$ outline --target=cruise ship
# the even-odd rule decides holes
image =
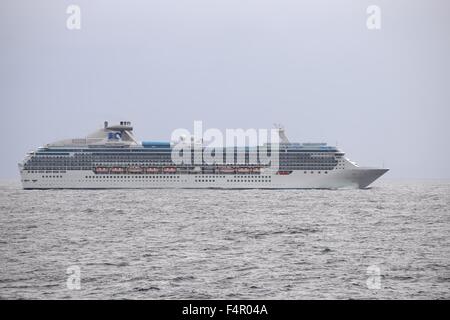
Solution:
[[[253,157],[252,153],[261,152],[263,146],[249,147],[223,147],[223,154],[232,154],[231,160],[208,163],[204,160],[180,163],[173,160],[174,142],[146,141],[140,142],[135,138],[130,121],[123,121],[110,126],[106,120],[102,128],[83,138],[63,140],[48,144],[28,153],[19,166],[23,189],[80,189],[171,188],[252,189],[315,189],[366,188],[389,169],[362,167],[346,158],[344,152],[325,143],[290,143],[282,127],[278,128],[280,139],[275,148],[271,143],[265,144],[265,151],[278,153],[276,168],[270,163],[263,163],[258,156]]]

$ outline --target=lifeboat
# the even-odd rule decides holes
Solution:
[[[280,175],[288,175],[292,173],[292,171],[278,171],[277,174]]]
[[[95,168],[95,173],[100,174],[105,174],[109,173],[109,168],[102,167],[99,167]]]
[[[165,167],[164,169],[163,167],[163,172],[166,173],[176,173],[177,170],[176,167]]]
[[[252,173],[260,173],[261,169],[262,168],[256,167],[254,168],[252,168]]]
[[[124,173],[125,171],[125,169],[120,167],[114,167],[112,168],[111,169],[111,173]]]
[[[146,168],[146,173],[153,173],[151,174],[155,173],[159,173],[160,171],[160,169],[155,167],[148,167],[150,168]]]
[[[242,167],[243,168],[238,168],[237,171],[239,173],[250,173],[251,171],[251,169],[250,168]]]
[[[219,170],[220,173],[235,173],[235,169],[231,167],[220,167]]]
[[[134,174],[138,173],[142,173],[143,171],[144,170],[140,167],[129,167],[127,171],[129,172],[127,173],[134,173]]]

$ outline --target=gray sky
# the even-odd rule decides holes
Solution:
[[[143,140],[168,140],[175,128],[192,128],[194,120],[203,120],[205,128],[270,128],[275,121],[284,124],[290,141],[338,143],[350,159],[361,165],[385,165],[391,169],[389,178],[450,178],[449,158],[450,78],[450,0],[309,0],[149,0],[145,1],[129,0],[1,0],[0,5],[0,91],[2,151],[0,178],[18,178],[17,164],[28,151],[55,140],[83,136],[102,126],[104,120],[131,120],[137,137]],[[81,7],[81,30],[68,30],[66,9],[72,3]],[[374,3],[381,8],[381,30],[368,30],[366,8]]]

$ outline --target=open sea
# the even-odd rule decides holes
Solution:
[[[396,299],[450,299],[450,181],[394,181],[382,180],[366,190],[87,190],[22,190],[18,182],[0,182],[0,299]]]

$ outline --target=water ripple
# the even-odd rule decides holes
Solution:
[[[382,182],[367,190],[72,190],[23,191],[16,183],[0,183],[0,297],[4,299],[218,299],[222,298],[243,299],[320,299],[384,299],[450,299],[450,182],[425,182]],[[68,268],[74,266],[81,271],[81,290],[68,290]],[[380,289],[368,289],[367,282],[373,267],[380,272]]]

